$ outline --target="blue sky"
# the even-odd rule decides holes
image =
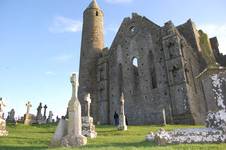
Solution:
[[[67,105],[71,95],[71,86],[69,80],[71,72],[78,72],[79,66],[79,62],[82,20],[83,10],[87,7],[91,0],[0,0],[0,19],[1,17],[0,29],[0,95],[7,104],[6,113],[11,109],[15,108],[17,116],[22,116],[26,110],[25,104],[29,100],[33,105],[31,113],[36,114],[36,110],[40,101],[48,105],[48,111],[52,110],[55,115],[61,115],[65,113]],[[105,41],[107,47],[110,47],[112,41],[123,18],[131,15],[132,12],[136,12],[141,15],[145,16],[161,26],[169,20],[173,21],[176,26],[185,22],[190,18],[194,21],[199,28],[201,28],[211,36],[217,36],[219,40],[221,51],[226,54],[226,0],[189,0],[185,1],[179,0],[160,0],[156,1],[146,0],[97,0],[105,15]]]

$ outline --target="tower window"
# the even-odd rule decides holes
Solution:
[[[99,14],[97,10],[96,12],[96,16],[99,16]]]

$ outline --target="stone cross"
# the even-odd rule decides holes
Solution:
[[[29,114],[30,110],[30,109],[32,106],[29,100],[27,104],[26,103],[27,110],[26,114]]]
[[[90,117],[90,104],[91,102],[90,93],[88,93],[85,100],[86,103],[85,108],[86,110],[84,111],[88,114],[84,114],[89,117]]]
[[[3,108],[7,106],[6,105],[3,101],[1,97],[0,99],[0,118],[3,118]]]
[[[78,85],[78,83],[77,78],[75,73],[73,73],[70,79],[72,86],[72,99],[75,98],[77,99]]]
[[[70,101],[69,100],[68,109],[69,118],[68,121],[68,134],[81,135],[82,128],[81,121],[81,106],[79,101],[77,97],[77,90],[78,86],[76,74],[72,74],[71,78],[70,79],[72,86],[72,97]]]
[[[46,104],[44,107],[44,118],[46,118],[46,109],[48,108]]]
[[[63,143],[66,143],[66,145],[72,146],[72,147],[84,145],[87,143],[87,138],[82,135],[82,128],[81,111],[81,106],[79,101],[77,97],[77,92],[78,84],[76,76],[76,74],[72,74],[71,78],[70,78],[72,86],[72,97],[68,104],[68,112],[69,116],[67,126],[67,134],[63,139]]]

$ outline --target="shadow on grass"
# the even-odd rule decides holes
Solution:
[[[45,150],[49,148],[47,147],[42,147],[36,146],[38,147],[32,146],[26,146],[28,147],[24,146],[19,147],[17,146],[2,146],[1,145],[0,150]]]
[[[83,147],[86,148],[104,148],[113,147],[118,148],[122,148],[137,147],[135,148],[144,147],[155,147],[159,145],[157,145],[153,142],[149,142],[143,141],[142,142],[126,143],[116,143],[118,142],[114,143],[103,144],[93,145],[88,145]]]

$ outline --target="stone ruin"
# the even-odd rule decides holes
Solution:
[[[200,124],[204,122],[207,112],[205,108],[208,104],[203,93],[202,87],[196,77],[205,69],[214,66],[218,66],[217,63],[226,67],[226,61],[225,57],[219,57],[214,54],[219,53],[217,38],[209,39],[208,35],[202,31],[198,30],[194,22],[190,19],[186,22],[180,25],[174,25],[172,21],[168,21],[162,26],[155,23],[146,17],[135,13],[130,17],[124,18],[112,43],[108,48],[105,47],[104,40],[104,13],[98,5],[96,1],[93,0],[83,13],[83,23],[79,75],[79,90],[78,95],[82,108],[82,116],[84,116],[86,103],[84,98],[89,92],[92,99],[91,112],[94,123],[105,124],[114,124],[114,112],[118,112],[120,105],[119,101],[122,87],[124,88],[123,93],[127,100],[125,104],[125,111],[126,117],[130,125],[159,124],[164,124],[162,116],[162,110],[165,109],[166,123],[175,124]],[[221,63],[221,60],[225,61]]]
[[[87,139],[86,137],[82,135],[82,127],[81,110],[81,106],[79,101],[77,97],[77,90],[78,82],[77,84],[76,74],[72,74],[71,78],[72,90],[72,95],[71,99],[68,104],[68,119],[61,119],[59,123],[51,141],[49,147],[76,147],[84,145],[86,145],[87,141]]]
[[[6,106],[1,97],[0,98],[0,137],[3,136],[7,136],[8,135],[8,131],[6,129],[6,121],[4,120],[3,113],[3,108]]]
[[[213,88],[212,90],[214,93],[218,110],[214,112],[209,112],[206,119],[206,128],[202,128],[182,129],[178,129],[168,132],[167,133],[164,129],[160,129],[157,133],[151,133],[146,136],[146,140],[149,141],[154,141],[159,145],[174,144],[187,143],[185,144],[192,143],[217,143],[226,142],[226,115],[225,98],[222,92],[226,82],[226,76],[222,77],[221,74],[215,74],[210,77],[211,81],[212,79],[212,84]]]

